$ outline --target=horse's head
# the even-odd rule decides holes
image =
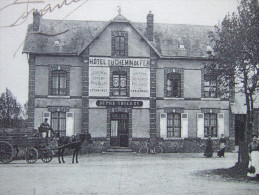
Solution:
[[[88,143],[92,143],[91,138],[91,134],[87,133],[78,133],[80,134],[76,134],[78,135],[76,136],[78,141],[81,141],[82,142],[86,140]]]
[[[78,133],[76,136],[76,140],[81,142],[85,141],[86,137],[86,133]]]
[[[86,135],[86,141],[91,144],[92,143],[93,143],[91,139],[91,134],[87,132]]]

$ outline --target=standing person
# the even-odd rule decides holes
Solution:
[[[258,139],[258,135],[253,135],[252,140],[252,142],[248,145],[249,153],[249,160],[250,160],[249,164],[255,168],[255,172],[253,173],[249,173],[246,175],[259,178],[259,141],[256,139]]]
[[[47,137],[48,139],[49,129],[53,134],[54,132],[50,126],[48,122],[48,118],[46,118],[45,117],[44,122],[41,123],[39,130],[40,131],[39,134],[40,132],[42,137],[42,133],[44,133],[45,131],[46,135],[46,139]]]
[[[219,141],[219,149],[217,153],[218,156],[221,157],[223,156],[224,157],[226,142],[226,138],[225,140],[224,134],[221,134],[221,137]]]
[[[213,148],[212,150],[213,144],[213,140],[212,142],[211,136],[209,136],[206,142],[205,153],[204,151],[204,156],[208,157],[212,157],[213,153]]]

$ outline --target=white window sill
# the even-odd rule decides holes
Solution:
[[[174,137],[176,138],[162,138],[165,140],[184,140],[184,138],[180,138]]]
[[[56,99],[60,98],[69,99],[71,97],[69,96],[59,96],[49,95],[46,97],[51,98],[56,98]]]
[[[112,99],[129,99],[131,97],[121,96],[113,96],[108,98]]]
[[[216,140],[220,139],[220,137],[211,137],[212,140]],[[208,139],[208,137],[198,137],[196,138],[204,139]]]
[[[184,98],[170,97],[164,97],[164,100],[184,100]]]
[[[220,98],[201,98],[201,100],[208,101],[220,101],[222,99]]]

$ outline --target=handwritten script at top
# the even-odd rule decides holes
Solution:
[[[29,9],[29,6],[33,4],[43,4],[46,2],[43,0],[14,0],[13,2],[1,8],[0,7],[0,12],[13,6],[21,5],[25,5],[25,9],[19,17],[13,22],[9,25],[5,26],[0,26],[3,27],[14,27],[22,24],[27,20],[29,16],[32,12],[36,11],[36,9],[34,8]],[[48,13],[50,13],[54,11],[55,9],[59,9],[63,7],[65,5],[69,5],[80,1],[82,0],[62,0],[62,2],[51,6],[51,4],[50,3],[45,5],[43,8],[38,10],[39,14],[42,16]],[[81,6],[80,4],[79,8]]]

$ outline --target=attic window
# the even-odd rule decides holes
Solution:
[[[54,46],[60,46],[60,42],[61,41],[57,40],[54,42]]]
[[[112,31],[112,56],[117,57],[124,57],[128,56],[128,33],[124,31]]]
[[[185,49],[184,45],[180,44],[179,49]]]
[[[211,52],[212,50],[211,46],[209,44],[206,49],[206,50]]]

